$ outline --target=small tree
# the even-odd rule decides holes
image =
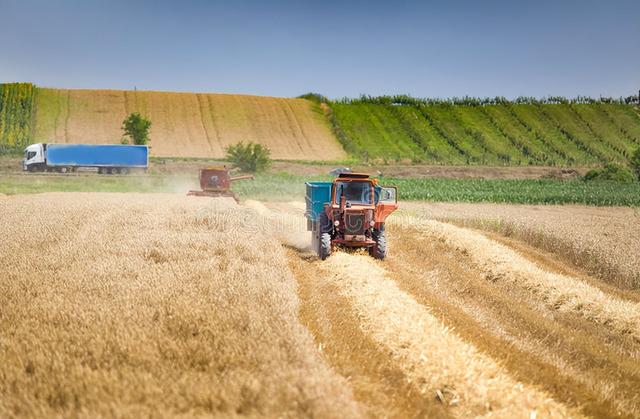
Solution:
[[[243,171],[255,173],[265,169],[271,164],[270,155],[270,150],[265,146],[251,142],[246,143],[242,140],[241,142],[227,146],[225,149],[227,159]]]
[[[129,136],[135,145],[146,145],[150,141],[149,136],[149,131],[151,126],[151,122],[136,112],[137,113],[131,113],[123,122],[122,128],[125,136]]]
[[[640,148],[638,148],[633,154],[631,158],[630,164],[632,169],[636,175],[639,181],[640,179]]]

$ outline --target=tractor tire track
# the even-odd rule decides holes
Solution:
[[[462,341],[430,313],[430,308],[418,303],[408,294],[398,289],[393,280],[387,278],[383,265],[364,255],[353,255],[338,251],[326,261],[303,262],[295,252],[289,253],[290,265],[299,283],[299,295],[302,304],[300,316],[322,347],[329,364],[354,385],[353,392],[363,405],[375,401],[384,407],[368,412],[374,416],[412,417],[416,416],[455,417],[483,416],[526,417],[537,414],[559,417],[580,415],[572,408],[556,402],[535,386],[525,385],[512,379],[499,364]],[[394,406],[390,409],[389,401],[379,396],[379,392],[395,381],[404,387],[394,397]],[[341,332],[330,334],[346,320],[348,327]],[[366,375],[353,380],[354,372]],[[329,347],[342,349],[328,351]]]
[[[449,416],[444,407],[433,398],[426,397],[410,384],[402,371],[390,363],[389,355],[383,351],[361,329],[358,316],[347,299],[341,295],[335,285],[319,279],[317,273],[321,264],[314,254],[304,254],[297,250],[287,249],[287,255],[290,268],[298,283],[298,294],[301,304],[299,316],[301,321],[311,332],[321,353],[336,372],[347,378],[355,397],[368,417],[396,417],[400,418],[433,417],[445,418]]]

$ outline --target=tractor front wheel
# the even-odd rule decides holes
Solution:
[[[330,256],[332,248],[331,247],[331,229],[332,225],[326,212],[322,212],[319,217],[318,224],[319,241],[318,246],[318,254],[321,260],[325,260],[326,258]]]
[[[330,256],[332,250],[331,245],[331,237],[329,233],[322,233],[320,237],[319,250],[319,256],[321,260],[325,260],[326,258]]]
[[[385,234],[384,230],[380,231],[374,231],[373,238],[375,242],[373,246],[369,248],[369,252],[371,256],[377,259],[381,260],[385,258],[387,250],[387,246]]]

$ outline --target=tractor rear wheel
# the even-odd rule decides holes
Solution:
[[[373,235],[373,240],[374,238],[375,243],[369,250],[370,255],[376,259],[380,259],[381,260],[385,258],[387,250],[387,246],[385,234],[384,230],[380,231],[376,230]]]
[[[319,250],[319,256],[321,260],[324,260],[331,255],[331,237],[329,233],[322,233],[320,237]]]

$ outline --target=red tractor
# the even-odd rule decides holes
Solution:
[[[326,259],[331,253],[334,246],[357,247],[366,247],[372,257],[383,260],[387,252],[387,245],[385,235],[385,219],[398,208],[397,199],[397,191],[395,187],[381,187],[376,179],[371,178],[366,174],[342,173],[332,182],[306,182],[306,213],[308,230],[312,232],[312,244],[321,259]]]

